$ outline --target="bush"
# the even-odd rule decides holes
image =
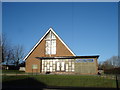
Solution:
[[[116,68],[106,69],[104,71],[105,74],[120,74],[120,67]]]
[[[19,70],[19,66],[9,66],[9,70]]]

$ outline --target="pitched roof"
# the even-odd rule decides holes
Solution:
[[[71,50],[63,41],[54,31],[52,28],[49,28],[48,30],[43,36],[34,46],[30,51],[25,57],[23,60],[26,60],[28,57],[39,44],[50,31],[55,34],[55,35],[65,46],[74,56],[76,56],[73,52],[72,50],[71,52]]]

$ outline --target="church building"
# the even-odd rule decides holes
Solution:
[[[64,42],[52,28],[49,28],[49,29],[44,35],[35,45],[26,56],[24,59],[26,63],[25,64],[25,72],[30,73],[36,73],[47,74],[45,73],[54,74],[97,74],[98,72],[98,62],[97,62],[99,55],[89,56],[76,56],[74,53]]]

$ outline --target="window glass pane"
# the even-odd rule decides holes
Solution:
[[[45,39],[46,40],[46,44],[45,51],[46,49],[46,54],[56,54],[56,39],[55,35],[51,32],[50,32]]]
[[[32,69],[38,69],[38,65],[37,64],[33,64],[32,67]]]
[[[68,64],[66,64],[66,70],[68,70]]]
[[[46,72],[46,67],[44,67],[44,71]]]
[[[52,33],[51,32],[52,36],[51,34],[52,38],[51,36],[52,39],[56,39],[55,35]]]
[[[46,43],[46,54],[50,54],[50,41],[47,40]]]
[[[56,54],[56,47],[52,47],[51,54]]]
[[[46,64],[44,64],[46,67],[47,63],[46,60],[44,63]]]
[[[53,60],[53,64],[55,65],[55,60]]]
[[[52,61],[50,61],[50,66],[52,66]]]
[[[72,63],[72,67],[74,70],[74,63]]]
[[[71,66],[71,61],[69,61],[69,66]]]
[[[53,66],[53,70],[55,70],[55,63]]]
[[[56,54],[56,40],[52,40],[51,53],[52,54]]]
[[[52,46],[55,47],[56,45],[56,40],[52,40]]]
[[[49,70],[49,64],[47,64],[47,70]]]
[[[57,62],[57,71],[60,71],[60,62]]]
[[[65,69],[64,65],[66,64],[63,62],[61,62],[61,70],[64,71]]]
[[[52,72],[52,67],[50,67],[50,72]]]
[[[72,62],[72,71],[74,71],[74,62]]]
[[[44,69],[44,64],[42,64],[42,72]]]

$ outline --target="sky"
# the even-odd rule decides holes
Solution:
[[[28,53],[39,40],[46,32],[51,26],[53,29],[69,47],[77,56],[96,55],[100,55],[99,59],[99,62],[108,59],[113,56],[118,55],[118,7],[118,3],[116,2],[55,2],[15,2],[3,2],[2,5],[2,31],[7,37],[12,44],[13,45],[17,45],[19,44],[24,46],[25,50],[25,54],[27,55]]]

